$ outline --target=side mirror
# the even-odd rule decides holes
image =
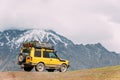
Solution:
[[[55,55],[57,52],[58,51],[54,51]]]

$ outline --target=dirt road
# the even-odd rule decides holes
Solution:
[[[99,68],[95,69],[84,70],[76,71],[69,71],[64,73],[56,72],[25,72],[21,71],[23,72],[18,71],[14,72],[0,72],[0,80],[120,80],[120,66],[114,66],[112,67]]]

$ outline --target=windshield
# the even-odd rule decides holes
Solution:
[[[49,53],[50,58],[56,58],[58,57],[54,54],[56,53]]]

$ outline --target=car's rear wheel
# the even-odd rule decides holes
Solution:
[[[33,66],[29,66],[31,67],[24,67],[24,71],[28,71],[28,72],[32,70],[33,68]]]
[[[45,69],[45,65],[43,63],[39,63],[35,66],[35,70],[39,72],[43,72]]]
[[[54,69],[47,69],[48,72],[54,72],[56,70]]]
[[[66,72],[68,67],[67,66],[66,64],[62,64],[59,70],[59,72]]]

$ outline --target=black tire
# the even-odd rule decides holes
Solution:
[[[56,70],[54,69],[47,69],[48,72],[54,72]]]
[[[27,71],[28,72],[32,70],[33,68],[33,66],[29,67],[24,67],[24,71]]]
[[[66,72],[68,68],[66,64],[62,64],[59,70],[59,72]]]
[[[39,63],[35,66],[35,70],[39,72],[43,72],[45,69],[45,65],[43,63]]]
[[[21,53],[18,57],[18,61],[21,63],[22,61],[23,63],[24,57]]]

